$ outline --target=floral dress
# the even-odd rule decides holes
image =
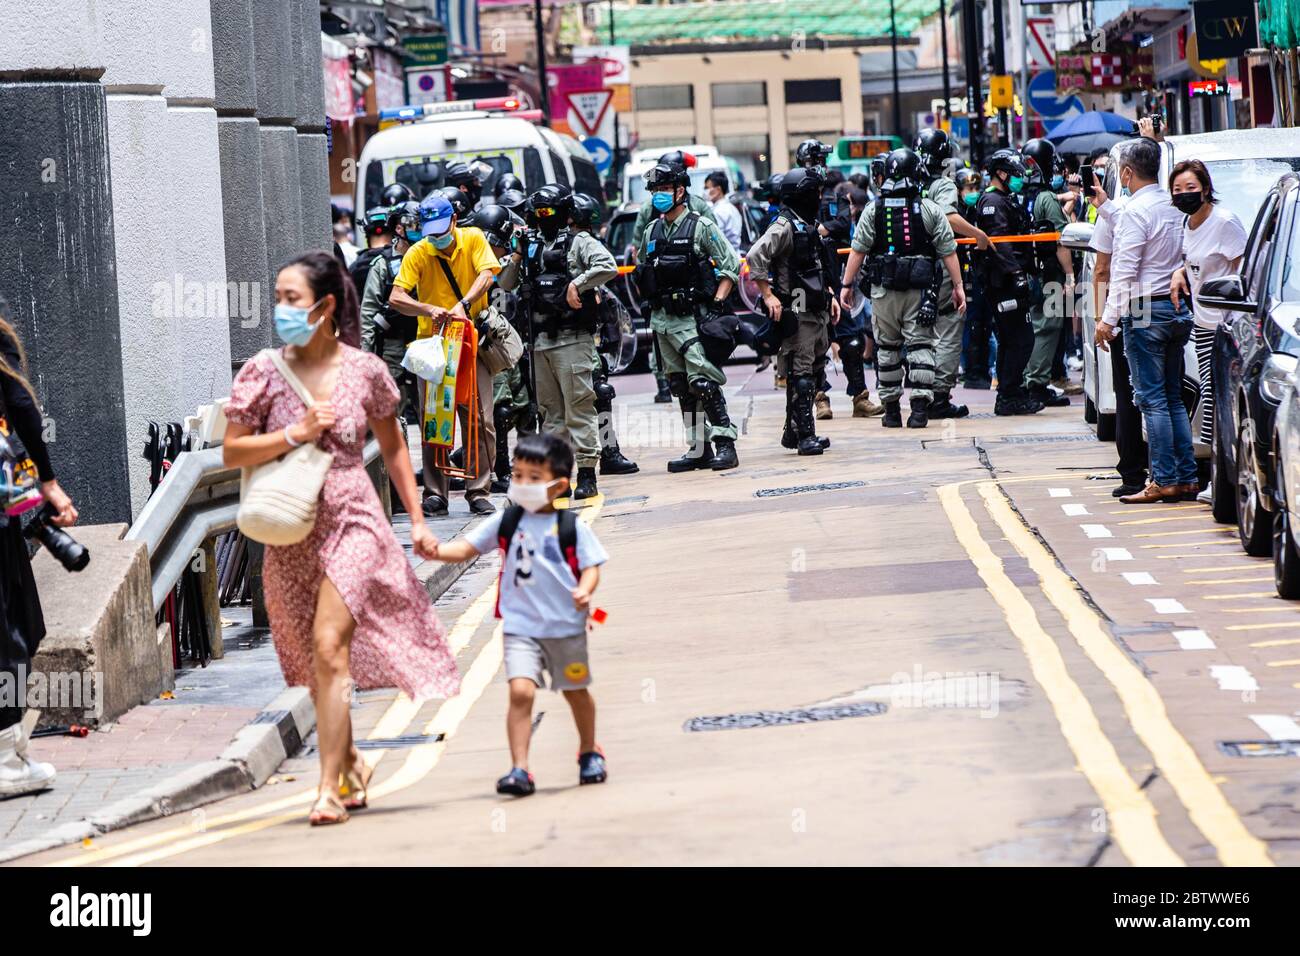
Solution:
[[[314,687],[313,624],[321,579],[327,576],[343,598],[356,623],[350,658],[351,676],[360,689],[397,687],[415,700],[455,696],[459,689],[459,674],[447,644],[445,631],[395,536],[361,458],[369,420],[393,417],[400,396],[382,358],[342,344],[342,356],[332,400],[337,421],[317,442],[334,456],[318,505],[315,527],[305,540],[290,546],[266,546],[262,579],[273,639],[287,684]],[[303,402],[263,352],[245,364],[233,382],[226,419],[259,432],[274,432],[298,422],[306,410]]]

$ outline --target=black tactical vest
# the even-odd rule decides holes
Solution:
[[[534,315],[548,331],[555,332],[563,328],[574,328],[594,332],[596,319],[596,296],[594,291],[581,294],[582,306],[578,311],[571,308],[566,299],[567,288],[573,277],[569,271],[568,256],[574,237],[568,228],[559,231],[549,248],[543,247],[539,257],[539,269],[531,280],[531,298]]]
[[[802,308],[796,303],[797,312],[819,312],[828,308],[837,280],[827,255],[827,247],[815,226],[804,222],[787,209],[782,209],[776,220],[788,222],[792,229],[792,249],[787,265],[789,289],[784,287],[785,281],[779,281],[774,292],[783,305],[790,307],[796,293],[802,293]]]
[[[689,315],[694,313],[695,305],[712,299],[717,289],[717,279],[710,259],[697,253],[695,247],[695,236],[700,220],[699,213],[687,212],[684,224],[674,223],[675,230],[672,236],[668,236],[668,225],[663,217],[656,219],[650,228],[646,260],[649,282],[642,285],[642,290],[652,307],[663,309],[674,315]]]
[[[874,240],[870,255],[874,257],[915,257],[937,258],[938,254],[924,224],[921,197],[881,197],[874,201]]]

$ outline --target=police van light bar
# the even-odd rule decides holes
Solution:
[[[518,111],[521,105],[517,98],[509,97],[499,97],[473,100],[460,100],[441,103],[418,104],[380,110],[380,119],[384,121],[408,122],[427,117],[464,112],[487,111]]]

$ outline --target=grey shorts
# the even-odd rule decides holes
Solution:
[[[591,679],[587,650],[586,634],[560,638],[535,638],[517,635],[504,634],[504,660],[507,679],[526,678],[532,680],[539,688],[548,686],[543,675],[550,675],[549,687],[554,691],[575,690],[589,686]]]

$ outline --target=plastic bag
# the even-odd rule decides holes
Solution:
[[[409,346],[402,360],[402,367],[425,382],[441,383],[446,370],[446,347],[441,335],[437,334],[430,337],[418,339]]]

